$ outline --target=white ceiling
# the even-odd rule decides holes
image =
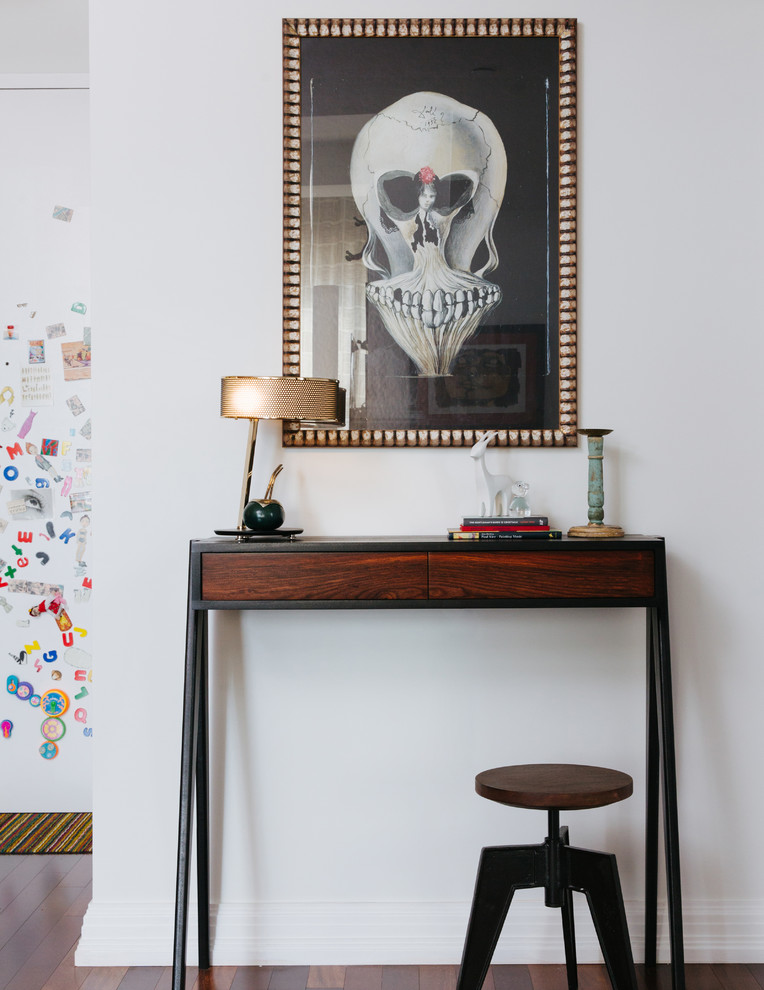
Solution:
[[[0,0],[0,75],[32,73],[38,74],[87,73],[89,68],[88,53],[88,0]]]

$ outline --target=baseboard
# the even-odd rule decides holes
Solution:
[[[331,965],[458,964],[469,910],[469,903],[276,903],[253,905],[224,904],[212,914],[213,965]],[[76,966],[166,966],[172,963],[173,908],[171,904],[121,904],[93,901],[87,911],[75,959]],[[690,900],[683,903],[686,962],[715,963],[764,962],[764,900]],[[498,964],[550,964],[564,961],[559,913],[518,897],[514,903],[493,961]],[[577,953],[581,963],[602,962],[584,898],[576,897]],[[636,962],[643,959],[644,921],[641,903],[626,903]],[[665,906],[659,909],[659,962],[670,961]],[[195,909],[192,905],[187,962],[194,963],[196,956]]]

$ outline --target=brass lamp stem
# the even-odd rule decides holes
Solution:
[[[249,427],[244,472],[238,516],[238,530],[246,530],[243,520],[243,516],[244,508],[250,500],[250,494],[258,424],[258,419],[249,419]]]

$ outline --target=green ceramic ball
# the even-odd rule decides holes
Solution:
[[[278,501],[262,499],[250,501],[245,507],[243,514],[244,525],[249,529],[256,532],[270,532],[276,530],[283,524],[285,517],[283,506]]]

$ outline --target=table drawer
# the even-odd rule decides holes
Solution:
[[[429,554],[429,595],[430,599],[601,598],[651,598],[654,594],[654,556],[651,551],[611,550],[563,552],[544,551],[526,552],[514,551],[508,553],[471,551]]]
[[[202,599],[206,601],[279,601],[312,600],[316,601],[389,599],[422,600],[427,598],[427,555],[423,553],[363,553],[359,552],[313,553],[264,553],[208,553],[202,557]]]

